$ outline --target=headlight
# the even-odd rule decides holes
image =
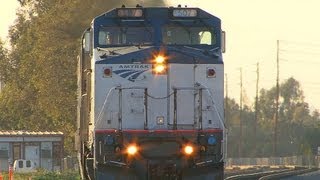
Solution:
[[[190,155],[193,154],[194,150],[194,148],[190,145],[186,145],[183,149],[183,150],[186,155]]]
[[[129,145],[127,148],[127,153],[130,155],[135,155],[138,151],[138,149],[136,145]]]
[[[167,61],[167,57],[163,55],[159,54],[153,57],[155,58],[152,60],[153,64],[153,73],[159,75],[164,75],[166,74],[167,64],[166,59]]]
[[[159,74],[164,73],[165,69],[165,65],[161,64],[157,64],[156,66],[155,64],[154,71]]]
[[[155,60],[156,63],[161,64],[165,62],[165,57],[160,55],[156,57]]]

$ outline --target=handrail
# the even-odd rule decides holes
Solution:
[[[101,116],[103,112],[103,110],[104,110],[107,103],[109,97],[112,91],[113,91],[119,87],[117,86],[113,86],[115,87],[110,88],[107,94],[104,102],[103,105],[100,110],[97,118],[97,121],[95,121],[95,127],[97,124],[96,123],[100,122],[100,121],[102,118],[102,116]]]

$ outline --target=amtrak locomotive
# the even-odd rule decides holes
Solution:
[[[150,7],[146,8],[138,6],[133,8],[122,7],[111,10],[93,19],[91,27],[86,30],[82,38],[82,45],[78,68],[78,129],[76,133],[76,143],[78,152],[81,175],[82,179],[103,179],[136,180],[179,179],[186,180],[223,179],[224,152],[226,141],[224,137],[224,69],[222,57],[223,45],[223,36],[220,19],[198,8],[176,7]]]

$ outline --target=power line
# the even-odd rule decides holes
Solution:
[[[319,64],[320,62],[320,61],[308,61],[300,59],[292,59],[280,58],[279,60],[282,62],[290,63],[294,62],[297,63],[312,64]]]
[[[303,46],[303,45],[306,46],[314,46],[312,47],[317,46],[320,48],[320,43],[316,43],[306,42],[292,41],[284,40],[280,40],[283,45],[283,43],[286,44],[290,44],[288,45],[293,44]]]
[[[299,54],[303,53],[305,55],[319,55],[320,57],[320,53],[318,51],[320,50],[314,50],[318,52],[305,51],[299,50],[294,50],[290,49],[292,50],[288,49],[280,49],[280,51],[279,49],[280,53],[282,52],[286,53],[284,52],[296,53],[294,54]]]

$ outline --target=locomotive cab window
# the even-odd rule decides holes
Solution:
[[[154,31],[153,28],[149,27],[104,27],[104,28],[99,29],[98,40],[99,45],[103,46],[110,45],[135,45],[152,44],[154,35]]]
[[[163,44],[182,45],[214,45],[215,43],[215,39],[216,39],[213,32],[207,29],[209,28],[205,27],[197,27],[177,26],[168,26],[162,29]]]
[[[199,38],[200,44],[204,44],[211,45],[212,43],[212,39],[211,32],[209,31],[203,31],[199,32]]]

